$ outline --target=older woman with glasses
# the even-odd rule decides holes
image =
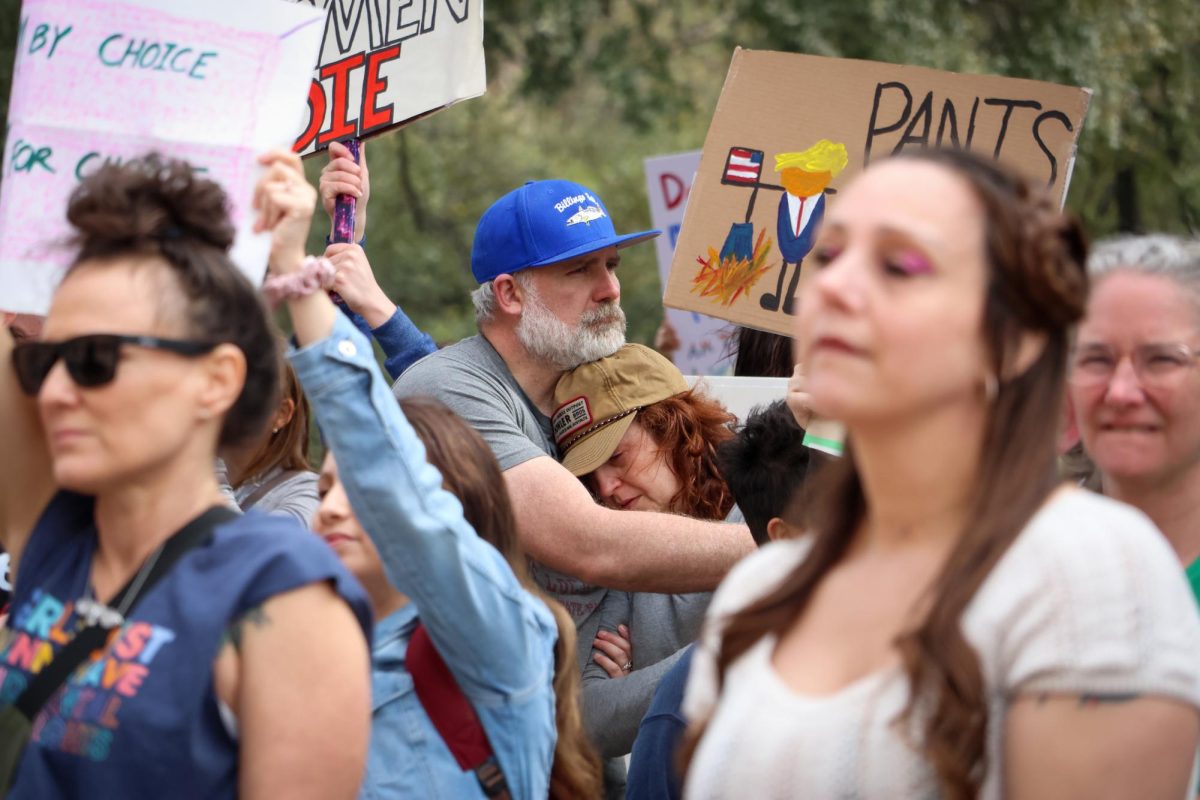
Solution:
[[[1093,283],[1085,318],[1078,330],[1069,372],[1070,399],[1084,447],[1097,467],[1101,491],[1146,513],[1166,536],[1186,569],[1194,592],[1200,599],[1200,370],[1195,369],[1200,345],[1200,242],[1162,235],[1119,238],[1098,244],[1087,265]]]

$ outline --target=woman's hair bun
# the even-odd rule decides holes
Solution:
[[[84,178],[69,199],[67,218],[76,230],[75,240],[78,250],[67,279],[74,269],[110,267],[129,257],[149,257],[169,275],[184,304],[183,314],[171,306],[171,316],[181,321],[188,338],[209,342],[226,342],[236,345],[245,356],[246,372],[240,396],[225,417],[220,439],[221,445],[246,443],[260,434],[276,405],[279,387],[278,344],[270,319],[258,292],[229,256],[235,230],[229,219],[227,195],[215,182],[200,175],[189,164],[154,153],[135,160],[107,164]],[[171,304],[170,297],[155,300]]]
[[[74,242],[78,248],[77,261],[137,251],[157,249],[166,241],[190,240],[228,251],[234,239],[234,229],[229,217],[228,200],[220,186],[201,175],[186,162],[152,153],[121,164],[110,162],[84,177],[69,199],[66,217],[76,231]]]
[[[1088,285],[1085,265],[1088,245],[1084,230],[1075,217],[1059,209],[1045,190],[1033,187],[1021,208],[1021,224],[1023,229],[1018,236],[1024,250],[1017,262],[1021,267],[1032,272],[1024,283],[1031,303],[1039,316],[1057,326],[1075,324],[1085,313]]]

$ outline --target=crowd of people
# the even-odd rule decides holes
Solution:
[[[364,248],[370,190],[368,166],[336,142],[315,188],[291,151],[266,152],[251,206],[271,245],[266,281],[254,287],[230,259],[229,197],[188,165],[153,154],[86,175],[66,208],[76,252],[44,318],[6,315],[0,338],[0,538],[11,576],[0,649],[0,793],[11,797],[762,798],[1163,798],[1194,796],[1200,724],[1200,243],[1166,234],[1115,239],[1090,248],[1081,227],[1017,172],[963,150],[931,150],[878,160],[842,188],[805,263],[793,337],[739,331],[736,373],[791,378],[786,397],[767,397],[743,420],[652,348],[626,342],[620,295],[621,250],[654,238],[656,230],[619,234],[595,191],[568,180],[531,181],[498,199],[478,222],[471,258],[478,335],[440,349],[377,284]],[[318,205],[330,215],[339,194],[357,199],[356,239],[311,256],[304,250]],[[845,454],[827,457],[803,444],[812,414],[846,425]],[[596,207],[586,225],[570,218],[581,196]],[[293,335],[285,341],[271,317],[284,309]]]

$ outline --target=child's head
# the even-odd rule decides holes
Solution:
[[[746,419],[735,438],[717,446],[717,459],[720,470],[757,543],[761,545],[773,539],[786,537],[801,533],[804,503],[802,488],[808,468],[810,452],[802,443],[805,433],[783,401],[778,401],[765,407],[756,407]]]

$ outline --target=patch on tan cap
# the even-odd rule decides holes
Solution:
[[[556,442],[560,446],[565,439],[573,433],[591,424],[594,419],[587,399],[584,395],[562,403],[554,413],[552,419],[553,434]]]

